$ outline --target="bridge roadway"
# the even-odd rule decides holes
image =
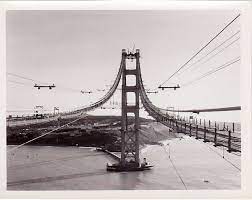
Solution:
[[[56,121],[60,118],[59,117],[62,119],[68,119],[75,118],[80,116],[80,113],[70,113],[68,114],[62,115],[49,116],[45,118],[39,119],[25,119],[25,120],[21,118],[20,120],[7,120],[6,122],[8,127],[12,127],[28,125],[39,124],[47,123],[52,121]]]

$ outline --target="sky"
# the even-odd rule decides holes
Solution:
[[[120,63],[122,49],[140,49],[140,59],[142,75],[145,87],[153,91],[172,74],[186,62],[201,48],[234,18],[238,15],[238,11],[224,10],[203,10],[129,11],[87,11],[16,11],[7,11],[6,23],[7,43],[7,90],[7,108],[8,114],[23,114],[23,109],[32,113],[35,106],[42,105],[45,110],[52,110],[56,105],[61,111],[72,109],[79,106],[87,105],[100,99],[107,92],[98,90],[108,89],[115,79]],[[172,107],[176,109],[193,109],[240,106],[240,61],[236,63],[212,75],[176,90],[158,90],[158,94],[149,94],[150,100],[156,105],[163,108]],[[175,76],[163,86],[183,85],[212,70],[240,56],[239,33],[219,48],[226,48],[207,61],[211,54],[183,72]],[[191,62],[188,66],[207,55],[210,51],[234,34],[240,30],[239,18],[224,31],[203,51]],[[209,113],[197,115],[197,117],[220,121],[240,122],[240,111],[233,112]],[[91,113],[101,115],[105,114],[120,115],[121,111],[117,105],[118,109],[95,110]],[[44,88],[39,90],[33,87],[35,83],[40,84],[40,82],[57,85],[51,90]],[[112,99],[104,106],[111,107],[113,102],[120,103],[122,91],[118,90]],[[147,113],[141,109],[140,113],[142,117],[146,117]],[[33,81],[24,79],[9,74],[21,76],[32,79]],[[82,94],[80,90],[94,92],[90,94]]]

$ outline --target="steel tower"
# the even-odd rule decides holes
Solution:
[[[139,49],[136,49],[136,51],[134,54],[133,52],[127,53],[125,49],[123,49],[122,52],[122,107],[122,111],[121,144],[121,165],[124,166],[128,164],[128,163],[135,164],[135,166],[139,166],[139,92],[140,88],[139,83],[139,71],[138,67],[140,54]],[[135,97],[135,101],[134,105],[129,105],[127,96],[129,93],[133,93]],[[135,68],[131,69],[127,69],[126,62],[127,58],[135,62]],[[127,85],[127,81],[129,76],[135,76],[136,83],[132,86]],[[134,114],[133,118],[134,124],[133,126],[129,126],[129,112]]]

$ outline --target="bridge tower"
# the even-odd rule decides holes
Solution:
[[[128,165],[130,160],[130,165],[134,164],[136,167],[139,166],[139,92],[140,88],[139,81],[139,70],[137,66],[139,64],[139,60],[140,54],[139,49],[136,49],[136,51],[134,54],[133,52],[127,53],[124,48],[122,51],[122,111],[121,144],[121,165],[124,166]],[[129,93],[133,93],[135,97],[135,101],[134,105],[130,105],[127,98]],[[131,69],[127,69],[126,62],[127,59],[130,59],[132,62],[135,61],[135,68]],[[136,83],[132,86],[127,85],[127,81],[130,76],[135,76]],[[134,123],[133,127],[129,125],[129,114],[133,112]]]
[[[120,162],[112,165],[107,164],[107,171],[138,171],[149,170],[153,167],[145,162],[140,165],[139,150],[139,132],[140,124],[139,117],[140,83],[140,62],[139,60],[140,56],[140,52],[138,48],[135,52],[128,52],[128,54],[124,48],[122,51],[122,59],[121,64],[122,70],[121,74],[122,82],[122,104],[121,111],[122,109],[121,120],[121,155]],[[126,60],[131,60],[134,64],[132,68],[127,68]],[[129,101],[129,97],[131,92],[135,99],[133,106]],[[135,81],[133,85],[129,85],[130,76],[133,76]],[[133,117],[133,127],[130,122],[132,122]]]

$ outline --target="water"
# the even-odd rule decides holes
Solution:
[[[111,163],[116,162],[108,155],[97,151],[93,148],[67,147],[37,146],[25,146],[7,155],[7,172],[8,190],[105,190],[110,189],[114,190],[149,189],[171,190],[176,189],[180,190],[189,189],[240,189],[241,175],[239,170],[221,157],[223,151],[210,145],[186,136],[181,139],[176,139],[163,141],[164,146],[152,145],[147,146],[141,150],[141,158],[146,157],[149,163],[155,165],[152,170],[140,172],[106,172],[106,163]],[[233,163],[236,167],[240,168],[240,157],[226,152],[224,154],[226,159]],[[185,187],[179,177],[180,176],[185,184]],[[9,150],[14,146],[8,146]],[[171,164],[171,159],[174,165]]]

